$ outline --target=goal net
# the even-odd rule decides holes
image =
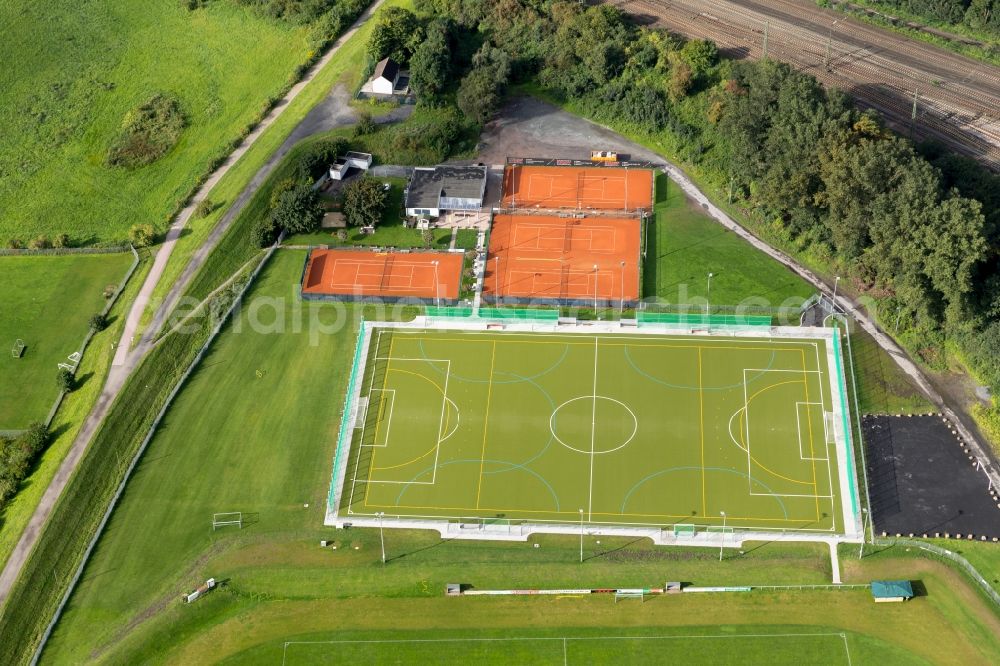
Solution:
[[[243,521],[242,516],[242,512],[225,512],[221,513],[213,513],[213,531],[221,527],[237,525],[241,530]]]
[[[692,524],[675,524],[673,530],[674,536],[678,538],[691,538],[695,536],[696,532],[696,526]]]

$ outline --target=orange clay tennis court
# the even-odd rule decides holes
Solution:
[[[451,301],[458,300],[463,256],[457,253],[391,253],[316,249],[310,254],[304,276],[302,290],[303,296],[386,297],[408,297],[424,299],[438,298]]]
[[[592,167],[558,167],[509,165],[505,168],[503,188],[503,206],[513,208],[619,210],[632,211],[651,208],[653,193],[653,171],[646,169],[635,169]]]
[[[493,221],[483,294],[489,300],[554,300],[565,303],[573,302],[590,303],[596,298],[603,303],[634,302],[639,299],[639,259],[641,224],[639,219],[594,217],[581,219],[533,215],[497,215]]]

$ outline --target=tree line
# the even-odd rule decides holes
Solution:
[[[425,30],[409,51],[415,88],[425,63],[439,63],[429,50],[454,52],[461,76],[456,97],[460,103],[466,90],[479,108],[462,111],[481,120],[494,111],[508,82],[535,82],[596,120],[654,139],[682,158],[698,176],[726,193],[747,214],[756,232],[800,255],[843,275],[876,304],[884,325],[929,364],[944,365],[945,348],[958,353],[979,377],[1000,394],[1000,178],[972,161],[933,144],[916,144],[887,130],[877,112],[857,110],[845,92],[824,89],[813,77],[776,61],[733,61],[719,58],[717,48],[710,41],[687,40],[663,30],[637,26],[612,5],[585,6],[570,0],[415,0],[417,22]],[[1000,408],[981,415],[1000,437]],[[440,84],[446,77],[435,74],[427,78]],[[440,34],[428,39],[431,25]],[[427,67],[437,73],[442,64]]]

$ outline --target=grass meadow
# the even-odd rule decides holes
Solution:
[[[77,370],[77,383],[75,389],[65,396],[50,428],[52,438],[45,450],[41,453],[28,476],[22,483],[17,494],[6,503],[0,515],[0,567],[6,562],[43,494],[71,446],[92,406],[102,391],[107,373],[115,353],[114,346],[120,338],[127,312],[152,264],[148,254],[140,251],[140,264],[110,313],[108,327],[94,335]]]
[[[889,608],[873,604],[867,591],[783,591],[722,595],[685,595],[614,604],[610,597],[558,598],[452,599],[442,594],[446,582],[464,582],[481,588],[520,587],[660,586],[667,579],[707,584],[829,582],[829,561],[823,544],[746,544],[743,554],[728,549],[721,565],[716,550],[654,548],[646,540],[586,537],[581,565],[576,537],[539,536],[526,543],[443,541],[433,532],[389,530],[384,533],[388,563],[381,565],[378,530],[356,528],[336,531],[322,527],[332,454],[360,310],[335,304],[300,304],[293,297],[305,252],[281,249],[254,286],[237,324],[229,325],[178,398],[136,470],[44,654],[41,662],[279,663],[286,641],[300,640],[486,637],[781,633],[794,625],[795,633],[845,633],[855,663],[873,661],[888,664],[929,662],[986,663],[1000,651],[1000,622],[958,574],[934,561],[884,557],[851,565],[850,582],[866,582],[873,574],[920,579],[927,596]],[[221,587],[193,605],[182,604],[178,598],[210,576],[222,582]],[[210,529],[212,512],[244,511],[245,528]],[[330,325],[346,318],[350,324],[311,341],[308,324],[297,330],[292,322],[316,319]],[[604,647],[576,659],[618,660],[630,652]],[[769,652],[751,645],[738,654],[742,663]],[[504,663],[507,652],[482,654],[483,663]],[[320,549],[319,539],[332,539],[336,548]],[[284,333],[265,333],[262,329],[283,327]]]
[[[779,306],[791,298],[795,307],[816,291],[811,285],[709,217],[687,198],[679,186],[663,174],[658,174],[656,181],[655,223],[647,226],[647,244],[643,278],[643,296],[656,298],[665,303],[682,305],[693,304],[704,306],[706,297],[715,305],[737,305],[749,299],[755,304]],[[712,274],[710,293],[707,275]]]
[[[175,0],[140,2],[55,0],[47,3],[13,0],[0,4],[0,24],[9,26],[0,48],[0,130],[0,241],[66,232],[77,244],[121,240],[133,223],[152,223],[161,230],[212,162],[259,115],[267,100],[282,91],[297,65],[305,61],[309,52],[308,28],[270,20],[235,2],[210,2],[191,12]],[[173,149],[155,163],[134,170],[106,167],[105,159],[127,113],[159,92],[176,97],[187,123]]]
[[[120,284],[133,260],[132,253],[40,256],[0,256],[0,281],[6,292],[0,306],[0,429],[20,429],[32,422],[44,420],[58,393],[56,381],[58,363],[65,362],[68,355],[79,350],[89,327],[89,319],[106,307],[105,288]],[[10,351],[16,339],[22,339],[27,346],[21,358],[13,358]],[[89,379],[80,374],[81,382]]]
[[[218,205],[207,217],[189,220],[186,233],[180,237],[169,260],[162,279],[154,290],[151,303],[161,302],[194,253],[204,242],[233,202],[272,155],[284,142],[309,111],[325,97],[336,84],[341,83],[351,90],[360,85],[361,67],[359,63],[364,62],[367,42],[374,23],[369,20],[350,38],[272,124],[216,184],[208,197]],[[245,261],[249,249],[240,241],[248,235],[249,224],[265,211],[266,197],[257,202],[250,201],[246,207],[256,211],[243,211],[233,224],[240,232],[227,234],[220,242],[220,247],[215,250],[203,270],[214,274],[215,284],[222,282]],[[387,0],[382,7],[395,6],[412,7],[412,0]],[[144,328],[152,316],[152,309],[146,308],[141,324]],[[212,267],[220,258],[225,267],[217,270]],[[279,182],[272,177],[269,182]],[[280,164],[274,171],[280,172]],[[231,267],[229,274],[224,271]]]

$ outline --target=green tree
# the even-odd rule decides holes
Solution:
[[[107,317],[102,313],[96,313],[89,319],[89,327],[95,332],[99,332],[103,330],[107,327],[108,323]]]
[[[448,22],[444,20],[433,21],[428,27],[426,38],[415,50],[410,65],[410,84],[417,96],[420,103],[435,107],[441,100],[441,96],[450,81],[451,65]]]
[[[416,15],[407,9],[398,7],[384,7],[378,11],[374,20],[374,24],[368,43],[368,52],[373,60],[378,61],[387,57],[391,58],[401,65],[408,63],[416,48],[421,42],[423,38],[423,29]]]
[[[263,248],[271,246],[279,236],[280,228],[270,216],[265,216],[257,221],[253,227],[251,233],[252,240],[255,246]]]
[[[293,189],[282,193],[278,198],[275,206],[272,210],[270,216],[275,226],[279,229],[283,229],[292,234],[313,232],[317,230],[325,212],[316,192],[310,185],[299,185]]]
[[[59,369],[56,380],[57,380],[57,386],[61,392],[69,392],[73,390],[74,386],[74,378],[71,371],[64,369]]]
[[[387,193],[381,183],[373,178],[361,177],[348,185],[344,192],[343,213],[348,224],[355,227],[374,226],[381,220],[388,198]]]
[[[462,81],[457,95],[456,102],[459,108],[470,120],[483,125],[491,116],[498,106],[510,74],[510,56],[503,50],[486,44],[473,56],[473,68]]]
[[[682,60],[690,66],[694,77],[698,78],[705,76],[718,61],[718,49],[714,42],[707,40],[690,40],[684,44],[679,53]]]

